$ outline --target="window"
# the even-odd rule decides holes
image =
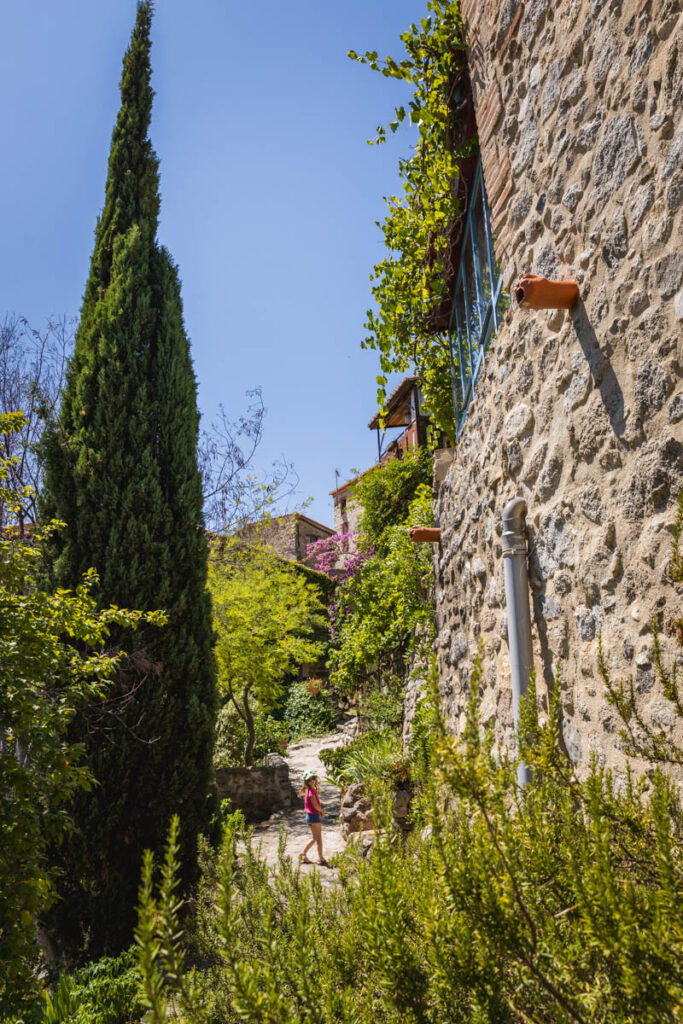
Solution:
[[[488,342],[497,329],[510,300],[502,290],[502,279],[494,256],[489,212],[480,159],[475,171],[466,218],[450,320],[449,339],[457,439],[460,435]]]

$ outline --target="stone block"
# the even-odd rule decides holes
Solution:
[[[528,405],[522,403],[513,409],[506,418],[504,428],[504,435],[507,440],[517,439],[525,435],[531,431],[533,424],[533,414]]]
[[[635,168],[641,153],[642,141],[634,120],[631,116],[622,114],[612,117],[606,124],[593,162],[592,173],[593,183],[603,201],[611,196]]]

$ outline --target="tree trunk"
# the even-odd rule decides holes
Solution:
[[[243,697],[244,713],[243,718],[247,726],[248,735],[244,758],[246,767],[252,766],[252,760],[253,750],[255,743],[255,728],[253,716],[249,704],[249,693],[250,687],[247,687],[244,692]]]

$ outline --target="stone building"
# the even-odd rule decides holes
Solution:
[[[309,561],[307,551],[308,545],[332,536],[334,531],[330,528],[300,513],[291,513],[245,525],[237,532],[237,536],[246,543],[255,543],[270,549],[276,554],[285,559],[307,565]]]
[[[490,263],[474,248],[460,255],[470,275],[491,275],[488,307],[460,305],[454,330],[458,344],[468,340],[478,357],[469,377],[455,381],[459,433],[453,450],[437,455],[434,502],[442,539],[435,549],[437,652],[442,699],[452,730],[460,731],[473,659],[481,642],[485,680],[483,714],[506,744],[513,734],[501,535],[502,508],[515,495],[526,499],[534,658],[541,691],[560,673],[562,730],[568,755],[583,773],[593,753],[620,772],[623,768],[619,719],[607,701],[597,667],[599,635],[613,679],[633,677],[642,715],[656,727],[679,729],[654,672],[651,623],[658,616],[665,659],[681,658],[673,622],[683,614],[683,586],[670,581],[672,534],[683,477],[683,121],[683,17],[679,0],[525,0],[461,0],[483,171],[481,199],[493,249]],[[580,299],[572,311],[522,311],[504,300],[525,272],[578,282]]]

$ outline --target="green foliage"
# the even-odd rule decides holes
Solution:
[[[404,685],[402,680],[395,680],[392,685],[388,685],[382,690],[371,691],[363,695],[358,711],[358,716],[369,729],[381,732],[386,731],[399,731],[403,721]]]
[[[305,682],[295,682],[289,687],[285,705],[284,717],[291,739],[295,741],[307,736],[323,735],[334,730],[336,722],[336,705],[329,691],[322,689],[315,695],[310,693]]]
[[[372,786],[382,782],[387,783],[396,780],[396,775],[403,767],[400,737],[395,732],[372,731],[357,738],[347,745],[320,751],[320,759],[327,769],[327,776],[332,783],[339,786],[347,786],[353,783],[362,782]]]
[[[79,971],[73,978],[63,974],[54,993],[45,995],[46,1004],[42,1024],[138,1024],[145,1009],[139,998],[140,977],[134,949],[130,949],[117,958],[104,958]]]
[[[683,765],[683,746],[673,741],[669,733],[662,725],[658,725],[643,714],[638,699],[633,677],[615,683],[611,677],[600,636],[598,663],[599,672],[609,701],[617,710],[623,723],[621,739],[625,752],[630,756],[642,757],[652,762],[667,765]],[[683,692],[678,676],[681,655],[674,656],[667,665],[662,651],[659,618],[655,615],[652,625],[652,660],[655,675],[665,699],[671,704],[673,713],[683,719]],[[680,552],[680,538],[683,531],[683,490],[679,496],[676,519],[673,526],[672,553],[669,573],[672,583],[683,582],[683,557]],[[679,646],[683,646],[683,617],[673,621],[673,629],[676,633]]]
[[[420,788],[424,789],[429,780],[435,761],[436,747],[441,730],[441,718],[438,685],[438,673],[436,659],[433,655],[426,690],[421,696],[416,706],[411,726],[409,753],[411,769],[411,775]]]
[[[521,794],[516,782],[516,760],[495,749],[493,735],[481,727],[478,700],[482,665],[476,663],[471,682],[472,695],[463,736],[458,740],[437,727],[435,760],[426,800],[431,835],[416,832],[405,845],[397,841],[387,818],[367,860],[351,849],[341,866],[339,887],[324,887],[316,874],[301,875],[284,856],[275,872],[257,859],[236,818],[228,823],[219,855],[209,864],[201,889],[194,937],[206,968],[189,976],[197,995],[186,1001],[167,947],[179,941],[178,906],[163,895],[171,886],[164,880],[155,918],[146,914],[140,954],[148,989],[157,991],[162,1011],[169,997],[178,1000],[184,1022],[314,1024],[653,1024],[679,1021],[683,995],[683,814],[674,786],[656,771],[649,783],[617,785],[609,773],[594,764],[585,782],[577,781],[559,745],[559,704],[554,698],[545,721],[539,722],[534,682],[529,687],[519,739],[520,755],[532,769],[532,782]],[[179,868],[171,854],[163,870],[173,877]],[[166,1019],[153,1009],[151,1022]]]
[[[46,437],[46,472],[41,514],[67,523],[51,543],[51,585],[74,588],[84,572],[94,565],[100,580],[97,596],[100,603],[167,611],[168,627],[161,630],[119,631],[114,639],[130,654],[106,716],[83,713],[73,724],[73,735],[86,745],[88,766],[98,781],[97,789],[76,800],[75,815],[79,828],[56,853],[62,873],[61,902],[53,922],[62,944],[77,952],[86,941],[89,955],[119,951],[131,942],[140,859],[146,847],[160,849],[171,812],[179,809],[183,818],[183,861],[189,878],[194,874],[197,835],[209,825],[213,811],[211,766],[216,699],[210,602],[206,585],[208,552],[202,514],[202,493],[196,453],[199,420],[194,373],[184,326],[177,268],[156,239],[159,211],[158,162],[148,136],[153,94],[149,61],[152,2],[141,0],[121,79],[121,105],[112,138],[104,207],[97,224],[92,260],[59,418]]]
[[[598,661],[599,672],[609,701],[617,710],[623,722],[621,739],[625,752],[630,756],[641,757],[656,763],[683,765],[683,746],[672,741],[667,731],[660,725],[652,725],[641,712],[633,678],[615,683],[611,677],[600,637]],[[678,678],[678,664],[674,658],[669,666],[665,665],[661,648],[658,619],[655,615],[652,630],[654,670],[664,696],[672,705],[677,716],[683,716],[683,694]]]
[[[450,356],[446,334],[434,330],[434,313],[445,297],[453,269],[450,263],[452,242],[464,208],[456,185],[461,161],[476,152],[476,138],[457,141],[462,135],[459,125],[458,91],[468,74],[459,0],[428,0],[429,15],[400,36],[406,52],[405,59],[380,61],[375,51],[360,56],[352,51],[349,56],[390,78],[411,84],[414,92],[408,106],[398,106],[388,128],[394,133],[404,120],[417,127],[418,139],[411,156],[398,162],[404,194],[387,198],[388,214],[381,226],[388,255],[374,267],[372,292],[379,310],[368,310],[366,326],[369,333],[362,345],[379,351],[378,403],[384,405],[388,372],[418,370],[427,406],[439,428],[454,436],[454,417],[450,378]],[[379,127],[375,143],[386,139],[386,129]]]
[[[338,643],[330,658],[332,685],[348,693],[390,690],[405,680],[411,658],[420,659],[430,650],[433,634],[433,614],[429,592],[433,575],[431,547],[410,542],[408,529],[410,525],[428,525],[432,520],[430,489],[421,483],[411,504],[407,521],[403,525],[386,527],[379,540],[377,553],[362,566],[358,574],[339,588],[337,619]],[[378,473],[390,473],[391,462]]]
[[[681,539],[683,536],[683,488],[679,494],[676,519],[675,519],[672,538],[672,555],[671,578],[674,583],[683,582],[683,553],[681,550]]]
[[[248,738],[247,725],[229,701],[220,710],[216,724],[216,741],[214,751],[214,768],[240,766],[244,764],[244,753]],[[279,751],[281,742],[290,740],[291,731],[286,723],[256,706],[254,713],[254,721],[255,739],[252,759],[254,764],[262,764],[266,754]]]
[[[93,594],[98,579],[91,570],[74,590],[45,594],[35,584],[41,570],[43,533],[36,531],[31,545],[10,534],[0,535],[0,795],[0,1005],[5,1014],[26,1007],[37,990],[35,924],[54,897],[54,872],[50,866],[48,848],[72,827],[71,808],[75,794],[92,789],[92,773],[83,761],[83,748],[69,736],[69,728],[80,707],[93,701],[101,708],[107,701],[109,684],[119,668],[120,656],[111,646],[111,633],[123,626],[133,630],[143,622],[163,624],[163,616],[111,609],[98,610]],[[7,486],[8,461],[0,457],[0,503],[11,521],[23,504],[24,496]],[[21,427],[22,414],[0,415],[0,434],[4,437]],[[46,533],[59,527],[54,523],[45,528]]]
[[[206,1018],[203,1012],[205,1000],[198,985],[195,971],[186,969],[186,959],[182,946],[182,935],[178,915],[182,905],[179,895],[178,857],[180,846],[178,839],[179,819],[175,815],[171,821],[165,858],[161,868],[158,901],[154,897],[154,859],[151,851],[145,851],[138,907],[138,924],[135,934],[139,952],[139,962],[142,981],[140,988],[140,999],[149,1012],[144,1019],[165,1023],[170,1018],[191,1016],[191,1020],[202,1021]],[[172,982],[165,992],[165,980]]]
[[[315,631],[325,626],[325,610],[318,587],[308,582],[294,567],[273,555],[266,549],[228,541],[214,551],[210,571],[210,584],[214,608],[220,686],[247,727],[244,763],[251,764],[256,736],[252,701],[256,701],[263,712],[271,711],[283,694],[288,676],[303,663],[316,661],[324,654],[325,644],[313,638]]]
[[[432,454],[425,449],[413,449],[406,452],[402,458],[394,458],[382,466],[375,467],[361,477],[354,493],[354,499],[362,508],[360,528],[364,545],[377,548],[383,545],[387,528],[405,523],[411,512],[411,507],[420,486],[431,487],[432,469]],[[431,513],[427,513],[428,521],[431,522]]]

